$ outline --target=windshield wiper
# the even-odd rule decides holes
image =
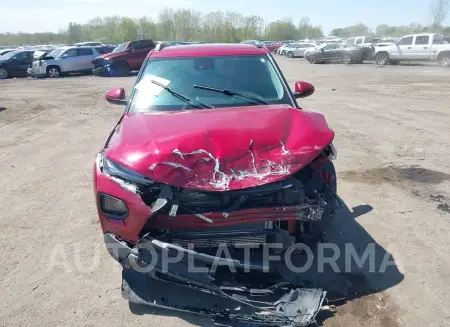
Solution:
[[[222,93],[229,96],[238,96],[249,99],[262,104],[268,104],[267,102],[263,100],[253,96],[243,93],[228,90],[224,89],[220,89],[206,86],[198,85],[194,85],[194,89],[195,88],[212,91],[215,92]]]
[[[207,104],[202,103],[196,100],[191,99],[175,91],[169,87],[154,80],[151,80],[152,83],[159,86],[164,89],[176,97],[190,104],[195,107],[200,108],[205,108],[214,109],[214,107]],[[198,105],[193,105],[196,104]]]

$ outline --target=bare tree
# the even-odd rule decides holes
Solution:
[[[449,6],[450,0],[433,0],[432,4],[431,5],[432,23],[432,27],[434,30],[438,30],[441,28],[442,24],[447,17],[449,9]]]

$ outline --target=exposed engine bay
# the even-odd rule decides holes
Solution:
[[[140,193],[142,200],[151,207],[152,217],[141,233],[186,247],[189,242],[197,249],[215,248],[220,244],[226,244],[231,248],[243,244],[259,245],[282,241],[286,247],[296,242],[304,241],[310,238],[317,240],[323,231],[323,226],[315,227],[329,222],[321,222],[325,216],[330,216],[334,210],[337,202],[334,167],[325,175],[315,169],[314,162],[287,179],[281,181],[247,189],[228,191],[203,191],[178,188],[164,184],[152,184],[142,189]],[[318,160],[325,159],[331,155],[332,149],[326,149]],[[332,166],[331,162],[322,160],[321,164]],[[247,215],[244,220],[241,213]],[[329,180],[324,180],[327,175]]]

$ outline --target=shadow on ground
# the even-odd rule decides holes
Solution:
[[[374,240],[368,233],[357,221],[359,217],[370,212],[373,208],[369,205],[361,205],[350,209],[342,202],[342,207],[336,214],[334,222],[326,236],[326,243],[317,244],[313,250],[314,258],[310,267],[307,271],[300,273],[293,273],[284,265],[280,265],[278,270],[283,278],[297,285],[313,288],[321,288],[327,291],[327,304],[335,307],[334,311],[322,311],[317,317],[317,325],[332,326],[372,326],[397,327],[397,308],[384,291],[400,283],[404,277],[398,268],[391,254]],[[207,327],[216,326],[209,318],[130,303],[130,310],[135,314],[140,315],[151,314],[178,317],[194,325]],[[292,262],[296,267],[304,267],[308,257],[304,254],[298,254],[293,257]],[[357,265],[357,258],[362,259],[366,248],[369,254],[368,259]],[[338,257],[334,265],[327,263],[334,256],[338,251]]]

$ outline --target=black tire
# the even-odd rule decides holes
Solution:
[[[294,57],[293,52],[289,51],[287,54],[288,59],[289,58],[293,58]]]
[[[59,67],[57,66],[48,66],[46,70],[46,76],[49,78],[57,78],[61,76],[61,72]]]
[[[443,67],[450,67],[450,53],[443,53],[445,54],[440,54],[438,58],[438,64]]]
[[[347,54],[343,54],[341,60],[342,63],[347,65],[352,63],[353,61],[352,57],[350,56],[352,55]]]
[[[308,61],[312,64],[318,64],[319,62],[317,56],[313,55],[308,55]]]
[[[8,70],[4,68],[0,68],[0,79],[7,79],[9,76]]]
[[[375,60],[377,65],[382,66],[387,65],[389,62],[390,61],[388,53],[384,52],[377,54]]]

